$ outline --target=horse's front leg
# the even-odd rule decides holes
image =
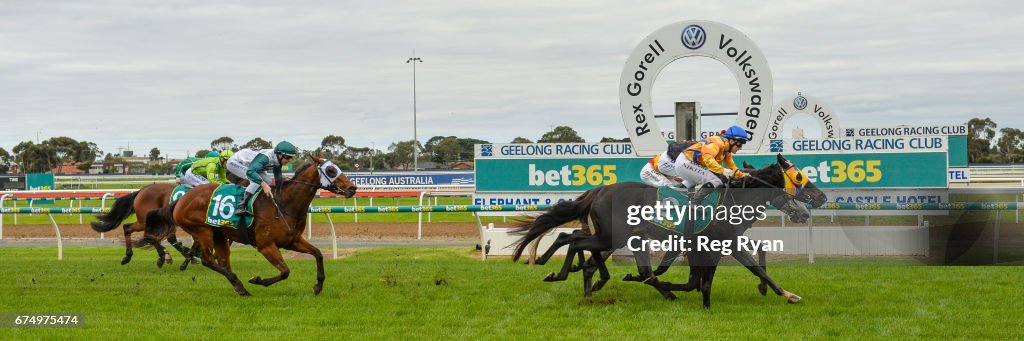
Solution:
[[[325,273],[322,253],[319,249],[307,241],[300,234],[292,245],[284,247],[287,249],[305,253],[311,255],[315,258],[317,266],[317,282],[312,288],[315,295],[319,295],[322,290],[325,277]],[[286,265],[285,268],[287,270]]]

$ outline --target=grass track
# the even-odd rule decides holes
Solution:
[[[316,298],[309,289],[316,279],[313,260],[289,259],[291,278],[268,288],[247,285],[254,297],[237,297],[223,277],[198,265],[182,273],[174,266],[156,269],[148,250],[140,250],[130,265],[117,265],[123,250],[115,247],[67,247],[64,261],[55,261],[53,248],[0,248],[0,312],[83,312],[87,326],[83,329],[0,329],[0,339],[73,339],[223,338],[296,339],[300,338],[365,339],[591,338],[668,339],[709,338],[747,339],[780,338],[982,338],[1019,339],[1024,336],[1024,315],[1019,288],[1024,276],[1020,267],[958,267],[878,266],[889,261],[867,260],[875,266],[774,266],[768,270],[782,286],[804,297],[804,302],[791,306],[778,296],[761,297],[755,290],[756,279],[740,266],[720,267],[715,281],[712,312],[701,309],[698,293],[680,293],[680,301],[668,302],[647,286],[618,280],[633,267],[611,266],[613,280],[589,302],[582,299],[580,276],[576,273],[565,283],[542,283],[545,273],[556,270],[555,263],[533,269],[507,260],[478,261],[467,249],[418,247],[363,249],[344,259],[326,261],[327,275],[324,293]],[[234,248],[235,271],[242,278],[277,274],[252,248]],[[687,273],[682,268],[671,271],[661,279],[682,283]]]

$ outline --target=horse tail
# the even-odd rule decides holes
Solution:
[[[521,220],[516,223],[517,228],[512,231],[512,233],[524,235],[520,239],[515,242],[515,250],[513,254],[513,261],[517,261],[520,257],[527,246],[532,241],[540,237],[552,229],[569,222],[580,219],[587,212],[589,212],[589,207],[593,200],[589,195],[593,190],[589,190],[574,201],[567,201],[559,203],[552,207],[548,212],[536,217],[527,217]]]
[[[179,201],[174,202],[159,209],[151,210],[147,215],[147,224],[144,238],[139,240],[134,243],[134,247],[141,247],[162,241],[175,232],[175,224],[173,218],[173,211]]]
[[[98,232],[106,232],[113,229],[130,215],[134,213],[134,208],[133,204],[136,197],[140,191],[136,191],[128,195],[118,198],[109,212],[104,214],[97,215],[95,220],[90,223],[92,229]]]

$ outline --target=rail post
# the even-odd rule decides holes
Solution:
[[[338,259],[337,239],[336,234],[335,225],[334,227],[333,221],[329,213],[325,213],[325,217],[326,216],[329,223],[331,234],[333,259]]]
[[[105,203],[106,200],[108,196],[113,197],[115,196],[113,195],[115,194],[107,192],[109,193],[104,193],[102,197],[101,198],[101,208],[106,208]],[[105,238],[105,232],[101,232],[100,234],[100,238],[101,240]]]
[[[62,247],[62,239],[60,231],[58,226],[53,217],[51,213],[46,213],[54,229],[58,250],[58,260],[62,260],[63,256]]]
[[[1001,210],[996,210],[996,216],[994,229],[993,252],[993,265],[998,264],[999,246],[1000,231],[1001,215]]]
[[[813,228],[813,224],[812,222],[813,216],[808,218],[807,224],[808,230],[808,260],[809,264],[814,264],[814,255],[815,255],[814,251]],[[783,216],[782,220],[785,220],[786,216]]]
[[[3,223],[4,223],[2,210],[0,210],[0,240],[3,240]],[[3,194],[0,198],[0,209],[2,209],[4,200],[13,195],[10,194]],[[15,213],[14,217],[18,216]]]

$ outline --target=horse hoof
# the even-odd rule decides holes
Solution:
[[[757,286],[757,288],[761,295],[766,296],[767,292],[767,288],[765,284],[762,283]]]
[[[315,284],[312,289],[315,296],[317,296],[321,293],[322,289],[322,285],[318,284]]]
[[[157,268],[162,268],[165,262],[162,258],[158,260],[156,264],[159,267]]]
[[[247,290],[243,289],[240,291],[238,291],[236,290],[240,296],[251,296],[251,295]]]
[[[663,294],[665,298],[671,301],[673,301],[677,300],[677,296],[670,292],[664,292]]]
[[[187,269],[188,263],[189,262],[183,262],[179,268],[180,271],[185,271]]]
[[[248,282],[252,284],[260,284],[261,278],[258,276],[256,276],[249,279]]]
[[[799,296],[794,294],[791,294],[787,295],[787,303],[794,304],[799,302],[803,299]]]
[[[623,279],[623,281],[635,281],[638,279],[634,278],[633,274],[626,274]]]
[[[543,279],[545,280],[543,281],[550,282],[556,281],[555,277],[555,273],[552,272]]]
[[[129,263],[131,259],[130,257],[124,257],[121,261],[121,265],[125,265]]]

